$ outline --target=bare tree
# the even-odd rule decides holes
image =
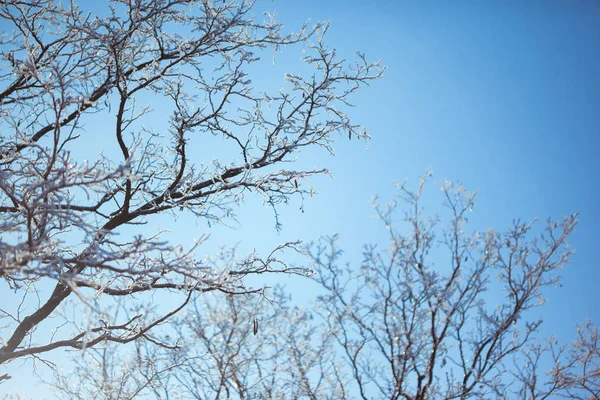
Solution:
[[[600,346],[598,342],[598,327],[588,320],[577,327],[577,337],[570,345],[560,345],[556,339],[550,338],[544,343],[532,343],[523,352],[522,363],[514,363],[511,373],[515,378],[515,387],[512,391],[513,397],[521,399],[545,399],[555,397],[583,400],[596,399],[600,398]],[[540,373],[540,365],[545,361],[549,363],[554,367],[545,376]]]
[[[351,378],[345,385],[355,388],[359,398],[412,399],[520,398],[539,399],[559,395],[570,397],[576,392],[597,398],[600,375],[596,328],[587,324],[576,342],[557,351],[556,346],[543,346],[536,334],[542,321],[532,318],[531,309],[543,305],[542,288],[559,283],[558,271],[567,263],[572,252],[565,240],[576,226],[576,215],[544,223],[514,221],[507,232],[499,233],[491,229],[484,232],[467,232],[468,217],[474,205],[475,195],[466,191],[460,184],[445,182],[441,185],[445,208],[440,214],[427,215],[422,205],[422,197],[429,174],[422,178],[416,192],[400,183],[398,197],[384,207],[374,199],[375,209],[390,234],[390,245],[384,252],[372,245],[364,247],[364,259],[359,269],[339,266],[341,253],[333,237],[313,247],[311,253],[316,265],[316,278],[327,291],[319,302],[322,314],[344,357]],[[406,211],[399,222],[395,214],[400,205],[406,205]],[[542,369],[548,362],[554,362],[554,368],[546,374]],[[500,301],[488,293],[504,295]]]
[[[501,399],[600,398],[600,351],[597,327],[589,321],[581,325],[573,342],[561,345],[553,338],[546,340],[539,337],[540,320],[534,318],[534,309],[544,304],[541,289],[559,282],[558,270],[568,263],[572,251],[565,242],[577,223],[575,215],[556,221],[523,223],[516,220],[507,232],[488,231],[467,233],[468,219],[476,198],[459,184],[444,182],[441,186],[446,210],[428,216],[422,205],[428,177],[423,177],[416,192],[401,184],[397,198],[384,207],[373,203],[390,236],[390,247],[380,251],[373,245],[366,246],[360,268],[341,264],[342,254],[335,235],[308,246],[317,273],[313,278],[322,292],[312,308],[296,309],[283,291],[275,291],[272,303],[250,296],[230,296],[209,303],[204,295],[192,310],[175,324],[179,336],[184,338],[181,351],[148,356],[128,373],[140,375],[151,363],[153,370],[169,370],[170,382],[155,380],[152,374],[145,374],[147,381],[154,380],[158,387],[187,399],[439,399],[496,398]],[[398,220],[395,214],[402,205],[407,205],[405,215]],[[61,391],[68,383],[64,378],[54,385]],[[86,382],[103,380],[82,378]]]
[[[345,398],[343,383],[333,349],[330,334],[314,319],[317,315],[308,310],[293,306],[289,297],[279,288],[267,298],[263,296],[237,296],[222,294],[200,296],[187,313],[172,324],[178,337],[182,338],[178,350],[168,350],[148,342],[137,341],[135,351],[123,353],[110,343],[86,352],[84,358],[74,357],[77,374],[60,372],[48,383],[60,392],[60,397],[76,400],[92,398],[117,400],[149,397],[160,399],[180,398],[191,399],[336,399]]]
[[[253,17],[253,1],[161,0],[113,0],[105,14],[86,13],[73,3],[50,0],[2,1],[0,15],[7,33],[0,39],[2,64],[0,97],[2,138],[0,146],[0,275],[5,286],[21,297],[12,308],[4,303],[0,312],[1,330],[0,364],[26,356],[36,357],[56,348],[89,348],[104,342],[127,343],[141,338],[159,343],[150,329],[167,321],[186,306],[193,292],[220,291],[233,294],[255,291],[244,283],[244,276],[274,272],[305,274],[305,269],[286,265],[280,253],[299,248],[296,243],[284,243],[264,258],[255,255],[225,262],[199,260],[194,250],[207,238],[200,236],[195,247],[187,250],[169,241],[163,232],[143,232],[130,229],[161,214],[190,213],[206,221],[217,223],[232,219],[237,205],[249,194],[258,194],[272,208],[294,195],[312,193],[308,178],[326,170],[293,170],[287,165],[303,147],[330,147],[334,133],[366,138],[367,132],[344,113],[350,97],[359,87],[382,75],[382,67],[367,62],[361,54],[350,67],[323,43],[327,25],[304,26],[296,33],[282,34],[282,25],[269,14],[264,20]],[[254,88],[246,69],[270,48],[275,50],[297,43],[308,49],[304,60],[315,72],[308,78],[289,73],[280,92],[268,93]],[[182,293],[173,309],[149,310],[149,298],[155,292]],[[199,143],[217,143],[219,158],[200,161]],[[68,299],[75,300],[74,308],[65,308]],[[175,342],[159,342],[173,348]],[[38,292],[49,288],[49,295]]]

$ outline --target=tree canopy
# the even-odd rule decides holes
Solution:
[[[590,320],[582,323],[572,344],[538,337],[541,321],[532,317],[531,310],[543,305],[546,289],[561,282],[558,271],[569,263],[573,251],[566,242],[577,225],[577,214],[545,222],[516,220],[506,232],[470,230],[468,219],[476,198],[459,183],[441,182],[443,208],[427,212],[421,201],[431,173],[421,178],[416,188],[398,184],[398,196],[385,206],[374,200],[375,211],[389,233],[389,244],[365,243],[362,260],[345,262],[337,236],[327,236],[315,242],[283,241],[265,254],[237,255],[233,243],[223,243],[222,251],[207,258],[199,255],[208,235],[200,234],[188,248],[152,224],[160,217],[193,217],[206,226],[229,223],[252,196],[274,211],[275,229],[280,229],[278,209],[292,199],[314,194],[310,178],[329,173],[324,164],[309,169],[296,162],[298,155],[318,147],[332,153],[334,139],[368,139],[368,131],[350,117],[354,93],[383,76],[384,67],[359,53],[348,61],[327,45],[328,23],[306,24],[289,33],[273,13],[258,15],[252,0],[113,0],[103,5],[47,0],[1,1],[2,35],[0,39],[0,288],[0,364],[4,368],[26,359],[50,369],[53,377],[43,377],[63,398],[82,399],[168,398],[361,399],[507,398],[542,399],[554,396],[586,399],[600,397],[598,329]],[[321,293],[308,308],[297,307],[284,287],[267,288],[263,275],[295,275]],[[285,47],[303,56],[295,71],[266,80],[258,79],[262,62]],[[75,352],[75,370],[66,374],[53,356]],[[11,375],[0,370],[0,387]]]
[[[185,307],[192,293],[217,290],[229,293],[247,293],[244,276],[271,272],[304,273],[304,269],[287,265],[277,254],[298,247],[295,243],[282,243],[266,258],[250,257],[225,264],[197,259],[194,251],[169,242],[160,232],[126,231],[127,226],[142,224],[158,214],[188,211],[199,218],[217,223],[229,218],[246,195],[258,195],[274,207],[291,196],[309,193],[308,179],[327,170],[295,170],[287,166],[294,154],[307,147],[329,147],[334,133],[365,138],[367,132],[343,111],[352,93],[371,80],[381,77],[382,68],[360,56],[350,67],[324,44],[325,24],[305,25],[297,33],[283,34],[281,25],[270,15],[263,19],[253,17],[251,1],[216,2],[179,0],[113,1],[106,16],[86,13],[75,4],[44,0],[2,3],[0,16],[12,26],[12,34],[2,37],[2,125],[0,203],[2,217],[0,249],[0,273],[7,287],[23,295],[23,302],[36,295],[36,284],[54,284],[51,294],[42,298],[34,311],[23,315],[18,307],[1,310],[7,325],[3,330],[0,363],[39,354],[61,347],[84,349],[108,341],[124,343],[143,338],[151,340],[150,330]],[[268,93],[254,87],[246,69],[259,60],[258,54],[264,50],[301,43],[309,50],[303,59],[312,71],[309,77],[289,73],[280,92]],[[183,293],[178,305],[159,315],[139,314],[118,317],[103,307],[137,300],[132,295],[171,289]],[[38,325],[49,323],[65,300],[74,298],[93,312],[85,327],[64,327],[63,321],[57,323],[54,337],[34,338]],[[207,140],[206,136],[219,138],[221,158],[200,160],[187,149]],[[102,116],[102,131],[90,138],[85,121],[95,114]],[[164,121],[158,128],[151,123],[155,114]],[[81,146],[91,146],[99,152],[85,152]]]

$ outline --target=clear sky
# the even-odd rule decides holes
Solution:
[[[256,11],[276,9],[288,30],[297,30],[305,19],[332,20],[327,42],[349,60],[358,49],[372,60],[381,59],[388,67],[384,78],[355,96],[356,109],[351,114],[370,131],[372,137],[366,150],[365,143],[342,138],[335,143],[336,157],[328,157],[324,151],[299,155],[299,164],[329,168],[335,179],[319,178],[313,181],[319,195],[305,200],[303,214],[297,201],[280,210],[284,230],[275,233],[272,211],[257,200],[248,199],[246,207],[239,210],[239,229],[212,228],[179,220],[175,239],[191,245],[191,239],[211,231],[207,255],[216,247],[239,241],[241,249],[267,250],[281,241],[297,239],[312,240],[323,234],[340,233],[348,262],[359,264],[362,243],[385,243],[387,233],[375,219],[369,200],[376,193],[384,200],[392,199],[394,181],[413,180],[432,165],[436,179],[460,180],[468,189],[480,191],[473,219],[478,227],[506,228],[514,218],[559,217],[580,211],[580,223],[570,242],[578,251],[563,275],[563,286],[548,291],[543,332],[567,340],[575,336],[575,324],[587,317],[600,324],[600,304],[597,232],[600,225],[600,41],[600,2],[586,1],[438,1],[283,0],[258,2]],[[297,48],[276,56],[273,71],[266,69],[252,77],[256,87],[282,83],[281,71],[294,72],[302,55]],[[284,280],[294,290],[305,284],[297,278]]]
[[[600,277],[597,253],[597,230],[600,225],[600,55],[600,3],[589,1],[520,2],[462,1],[354,1],[308,0],[299,2],[283,1],[273,3],[285,25],[292,29],[306,18],[331,21],[328,43],[350,59],[357,49],[389,66],[383,80],[360,92],[352,115],[369,129],[372,137],[366,150],[364,144],[340,138],[334,147],[338,156],[332,159],[320,154],[299,161],[328,166],[334,177],[314,180],[320,195],[306,202],[304,215],[293,206],[283,213],[284,230],[278,237],[313,239],[319,234],[340,233],[348,262],[360,262],[360,246],[365,243],[385,244],[386,232],[374,219],[369,200],[373,193],[388,201],[394,195],[393,181],[413,180],[432,165],[436,179],[460,180],[469,190],[480,190],[472,220],[478,228],[492,227],[502,232],[514,218],[558,218],[579,211],[580,223],[570,242],[577,252],[563,274],[563,286],[547,291],[549,300],[544,309],[544,332],[566,340],[575,336],[575,324],[588,317],[600,324],[600,296],[597,287]],[[256,231],[257,209],[248,207],[249,213],[241,212],[242,231]],[[260,228],[265,242],[278,240],[268,224]],[[291,280],[289,286],[302,284]]]

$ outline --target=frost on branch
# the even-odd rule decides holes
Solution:
[[[179,314],[172,326],[181,341],[179,350],[171,351],[147,341],[133,353],[116,353],[113,345],[84,354],[89,362],[77,361],[85,373],[76,378],[60,373],[52,383],[66,399],[84,399],[94,392],[110,397],[118,393],[150,393],[158,399],[167,399],[174,392],[183,398],[352,399],[499,399],[598,398],[600,385],[598,330],[589,320],[579,327],[574,342],[560,345],[553,337],[545,341],[538,338],[541,321],[535,318],[536,307],[543,306],[542,289],[558,282],[557,271],[567,263],[572,252],[565,241],[576,225],[576,215],[557,221],[525,223],[516,221],[503,233],[492,230],[471,233],[468,220],[476,198],[458,183],[442,182],[441,196],[446,207],[437,214],[430,213],[422,206],[428,199],[426,175],[414,191],[406,184],[398,184],[398,196],[385,206],[374,200],[375,208],[389,235],[389,247],[379,249],[372,245],[364,247],[362,263],[342,264],[343,253],[336,235],[307,247],[315,267],[311,290],[320,291],[320,297],[307,308],[294,307],[285,291],[279,288],[265,297],[236,296],[215,292],[213,296],[199,296],[187,314]]]
[[[253,1],[148,0],[112,1],[101,16],[83,10],[74,3],[45,0],[2,2],[0,12],[6,34],[0,38],[1,81],[0,204],[0,280],[20,298],[0,310],[1,335],[0,363],[62,347],[84,349],[105,341],[128,342],[140,338],[151,340],[150,328],[165,323],[188,302],[190,292],[220,291],[235,294],[257,291],[244,283],[245,275],[277,272],[306,274],[306,270],[288,265],[279,253],[299,247],[294,243],[282,245],[264,259],[254,254],[243,260],[198,260],[195,250],[170,243],[167,232],[151,232],[138,228],[158,214],[188,212],[211,224],[231,221],[245,196],[258,195],[272,208],[296,195],[312,194],[310,178],[327,170],[296,170],[288,166],[304,147],[322,147],[330,151],[334,134],[366,137],[366,131],[346,116],[351,93],[381,76],[383,69],[359,55],[358,62],[349,65],[323,43],[327,24],[305,25],[296,33],[287,34],[274,16],[254,17]],[[313,71],[307,78],[290,72],[281,91],[272,93],[255,87],[248,69],[270,51],[297,44],[309,49],[304,60]],[[150,304],[151,294],[181,292],[176,306],[153,313],[140,311],[136,304]],[[66,319],[58,323],[50,338],[45,324],[59,315]],[[64,307],[71,299],[79,315],[68,317]],[[196,248],[207,238],[200,237]]]
[[[319,302],[322,313],[345,361],[350,377],[346,385],[357,390],[360,398],[394,398],[417,399],[440,398],[513,398],[519,384],[510,374],[522,366],[520,360],[538,340],[535,336],[542,321],[531,317],[533,309],[543,304],[542,290],[558,282],[558,271],[568,263],[572,251],[565,241],[576,225],[576,214],[557,221],[514,222],[506,232],[470,232],[468,222],[476,196],[457,183],[443,182],[440,187],[445,208],[438,214],[427,214],[423,199],[430,172],[420,180],[417,190],[411,190],[407,184],[398,184],[398,196],[385,206],[374,198],[374,206],[389,235],[389,245],[385,251],[372,245],[364,246],[361,268],[340,266],[341,251],[337,244],[337,237],[328,238],[312,246],[310,252],[316,266],[315,278],[325,290]],[[599,377],[583,366],[598,361],[582,361],[583,356],[569,355],[575,365],[572,379],[567,371],[557,372],[540,385],[553,393],[581,389],[580,380],[590,380],[598,384]],[[584,348],[597,353],[597,343],[590,346],[574,345],[572,351],[578,354]],[[501,295],[500,300],[489,295],[492,291]],[[554,388],[555,382],[563,382],[562,386]],[[564,358],[557,357],[558,366]],[[529,385],[531,379],[522,379]]]
[[[173,352],[140,340],[130,352],[117,351],[114,345],[98,346],[85,353],[85,360],[75,356],[79,374],[58,373],[50,383],[60,392],[61,398],[77,400],[100,394],[103,398],[114,398],[117,394],[130,399],[134,393],[141,397],[149,395],[158,399],[169,399],[175,392],[182,398],[219,398],[238,399],[257,398],[280,399],[314,398],[332,400],[347,398],[329,334],[315,319],[316,315],[310,310],[294,307],[289,297],[280,287],[264,297],[224,295],[220,293],[198,297],[187,313],[181,313],[172,325],[177,336],[181,338],[180,349]]]

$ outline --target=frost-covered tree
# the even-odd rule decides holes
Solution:
[[[566,242],[577,223],[576,214],[557,220],[523,222],[516,219],[505,233],[489,229],[480,233],[468,227],[476,196],[457,183],[445,182],[441,185],[444,207],[437,213],[429,213],[423,206],[423,195],[429,172],[414,191],[405,184],[398,185],[398,196],[386,205],[380,205],[375,197],[374,207],[389,233],[389,246],[383,250],[373,245],[364,246],[362,264],[339,265],[342,254],[333,236],[310,249],[317,269],[316,279],[326,290],[319,300],[319,309],[338,346],[350,378],[347,385],[356,389],[356,398],[407,399],[466,399],[497,398],[542,399],[554,396],[593,398],[600,396],[600,358],[597,327],[588,322],[579,327],[579,338],[568,346],[559,347],[555,340],[542,340],[537,333],[542,322],[533,311],[544,304],[542,290],[559,283],[558,271],[568,264],[573,251]]]
[[[382,68],[359,55],[352,65],[341,59],[323,43],[327,25],[303,26],[295,33],[283,33],[283,26],[270,14],[255,16],[254,1],[164,0],[118,0],[97,3],[90,12],[71,2],[48,0],[1,1],[0,5],[3,35],[0,39],[0,278],[3,294],[10,290],[20,299],[0,304],[0,365],[26,356],[43,361],[45,353],[58,348],[85,349],[107,342],[125,343],[143,339],[168,347],[176,347],[176,340],[163,342],[152,335],[152,328],[166,322],[185,307],[193,293],[220,291],[234,295],[258,290],[245,285],[245,276],[272,272],[305,273],[304,269],[288,265],[279,253],[298,248],[296,243],[283,243],[270,254],[237,259],[200,260],[194,251],[206,237],[199,237],[195,248],[184,248],[170,241],[168,235],[135,227],[161,214],[190,213],[211,224],[229,220],[245,196],[261,196],[270,207],[310,192],[309,178],[326,170],[295,170],[290,163],[307,146],[329,149],[335,133],[363,138],[368,134],[345,113],[353,91],[382,75]],[[309,75],[287,74],[275,92],[255,87],[249,71],[262,55],[298,43],[306,50],[304,58]],[[153,309],[149,300],[157,292],[169,292],[172,308]]]
[[[544,305],[542,290],[559,282],[558,271],[568,263],[572,252],[566,241],[577,223],[575,214],[558,221],[514,222],[506,232],[491,230],[476,232],[468,228],[475,197],[458,184],[446,182],[441,185],[445,208],[430,214],[422,205],[428,176],[422,179],[416,191],[399,184],[399,196],[384,207],[373,201],[378,214],[389,233],[389,246],[382,248],[365,245],[363,261],[344,264],[337,237],[328,237],[308,247],[316,272],[312,282],[321,295],[306,309],[295,308],[281,289],[267,296],[271,301],[253,296],[199,297],[193,309],[174,324],[182,340],[180,352],[154,347],[126,355],[99,349],[76,361],[85,373],[78,381],[67,375],[58,375],[52,384],[64,398],[83,399],[98,392],[103,399],[126,399],[135,396],[167,399],[175,393],[183,399],[490,399],[540,399],[559,398],[596,399],[600,397],[600,354],[598,327],[588,320],[577,328],[577,336],[571,343],[559,344],[555,338],[543,339],[538,329],[543,322],[536,317],[535,308]]]
[[[170,351],[147,342],[136,341],[134,350],[128,352],[118,351],[115,345],[97,347],[86,352],[83,357],[73,357],[74,368],[58,374],[47,383],[59,392],[57,397],[74,400],[90,398],[109,399],[153,398],[214,399],[289,399],[307,398],[336,400],[346,398],[341,380],[337,373],[332,338],[315,319],[315,314],[309,310],[295,307],[283,291],[279,290],[266,296],[236,296],[221,294],[200,296],[191,308],[172,324],[181,340],[179,349]]]

